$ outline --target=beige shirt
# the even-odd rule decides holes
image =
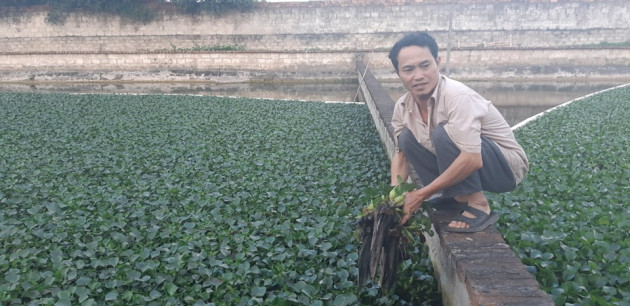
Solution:
[[[396,145],[396,151],[399,151],[398,144],[398,137],[404,127],[408,128],[422,146],[435,154],[435,150],[430,136],[437,125],[443,122],[447,133],[456,146],[463,152],[481,153],[481,135],[491,139],[500,149],[514,175],[517,184],[523,180],[529,168],[527,157],[523,149],[517,142],[511,129],[503,117],[490,101],[485,99],[472,89],[462,83],[441,75],[437,87],[428,103],[428,121],[425,125],[418,107],[413,98],[408,92],[396,102],[392,119],[392,123]]]

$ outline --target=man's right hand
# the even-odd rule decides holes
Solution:
[[[418,189],[407,192],[405,196],[405,203],[403,207],[404,215],[401,221],[401,225],[405,224],[409,218],[411,218],[416,211],[420,208],[422,203],[425,199],[425,196],[423,194],[422,189]]]

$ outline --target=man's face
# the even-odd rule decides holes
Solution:
[[[434,59],[428,47],[409,46],[401,49],[398,55],[398,75],[406,89],[416,98],[420,101],[427,101],[438,84],[439,74],[439,66],[440,58]]]

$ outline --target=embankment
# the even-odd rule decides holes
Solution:
[[[396,78],[386,55],[391,45],[405,33],[415,31],[430,31],[440,43],[443,72],[460,79],[630,79],[630,26],[627,21],[630,9],[625,1],[606,0],[594,1],[581,0],[549,1],[462,0],[442,1],[433,0],[397,1],[373,0],[338,0],[300,3],[262,3],[250,11],[215,15],[183,15],[174,13],[166,7],[155,21],[148,23],[135,23],[112,16],[70,14],[63,25],[53,25],[46,22],[46,8],[42,7],[25,10],[7,9],[0,11],[0,81],[190,81],[213,82],[280,81],[324,79],[355,79],[355,58],[363,58],[378,79]],[[215,47],[227,47],[233,51],[210,51]]]

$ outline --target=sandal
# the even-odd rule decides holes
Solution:
[[[454,232],[471,233],[480,231],[484,229],[490,225],[498,221],[499,217],[494,211],[488,214],[480,210],[470,206],[467,206],[464,210],[474,215],[476,218],[470,218],[463,215],[459,215],[452,220],[457,221],[463,222],[468,224],[470,226],[467,228],[459,228],[447,227],[447,231]]]

